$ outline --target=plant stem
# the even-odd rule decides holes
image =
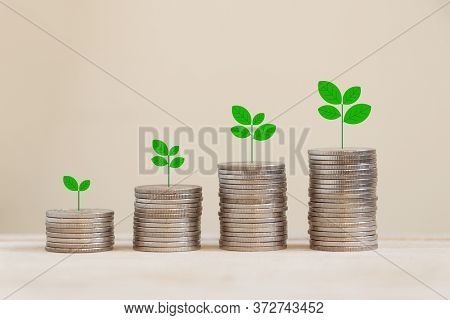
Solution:
[[[253,134],[253,123],[251,126],[251,131],[250,129],[251,135],[251,161],[253,164],[253,139],[254,141]]]
[[[343,150],[344,146],[344,110],[343,103],[341,103],[341,147]]]
[[[77,191],[78,197],[78,212],[80,209],[80,190]]]
[[[167,159],[168,165],[167,165],[168,167],[168,180],[167,184],[169,189],[170,187],[170,156],[169,154]]]

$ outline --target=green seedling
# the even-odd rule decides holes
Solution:
[[[172,159],[170,158],[178,154],[179,150],[179,146],[174,146],[169,149],[166,143],[160,140],[155,139],[152,143],[153,150],[158,154],[151,159],[154,165],[161,167],[167,166],[167,185],[170,189],[170,168],[178,168],[182,166],[185,160],[183,157],[175,157]]]
[[[251,114],[245,107],[241,106],[232,106],[232,114],[234,118],[240,125],[235,126],[231,128],[232,134],[237,137],[242,139],[246,138],[251,137],[251,142],[250,146],[251,152],[251,162],[253,162],[253,140],[262,141],[267,140],[273,136],[276,130],[276,126],[272,124],[262,124],[265,118],[265,113],[258,113],[252,118]]]
[[[344,95],[342,96],[341,92],[337,86],[331,82],[325,81],[319,81],[318,88],[319,93],[326,102],[330,104],[321,106],[318,110],[322,117],[328,120],[335,120],[341,118],[341,148],[344,148],[344,123],[355,125],[364,122],[368,117],[371,111],[371,105],[361,103],[355,104],[355,103],[359,98],[361,94],[361,88],[357,86],[352,87],[345,91]],[[344,106],[349,106],[353,105],[344,112]],[[340,111],[336,106],[340,107]]]
[[[77,204],[77,209],[80,210],[80,193],[86,191],[90,186],[90,180],[85,180],[78,184],[77,180],[71,176],[64,176],[63,178],[63,182],[66,188],[71,191],[76,192],[77,192],[78,199]]]

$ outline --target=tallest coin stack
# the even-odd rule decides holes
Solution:
[[[310,242],[311,249],[326,251],[357,251],[372,250],[378,248],[376,229],[376,205],[377,197],[376,192],[377,176],[376,153],[375,149],[364,148],[346,149],[319,149],[309,150],[310,186],[309,190],[310,200],[309,206]]]
[[[267,251],[285,249],[287,236],[286,203],[286,183],[285,166],[281,163],[259,162],[248,163],[244,162],[231,162],[218,165],[219,170],[220,224],[221,228],[220,247],[225,250],[238,251]]]

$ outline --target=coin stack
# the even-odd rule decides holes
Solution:
[[[201,224],[202,204],[202,187],[193,185],[175,185],[168,188],[167,185],[148,185],[135,187],[135,192],[134,235],[134,249],[138,251],[155,252],[176,252],[191,251],[200,249]]]
[[[47,240],[45,249],[50,252],[65,253],[89,253],[113,250],[114,240],[114,212],[110,210],[98,209],[82,209],[80,210],[49,210],[46,214],[46,230]]]
[[[377,197],[376,193],[377,177],[376,150],[368,148],[346,148],[344,149],[319,149],[309,150],[310,185],[309,192],[310,200],[309,205],[310,245],[311,249],[317,250],[338,252],[343,251],[363,251],[377,249],[376,218],[376,205]]]
[[[286,249],[287,225],[286,214],[287,206],[285,165],[281,163],[259,162],[246,163],[242,162],[231,162],[218,165],[219,184],[220,210],[219,214],[221,227],[220,248],[233,251],[268,251]]]

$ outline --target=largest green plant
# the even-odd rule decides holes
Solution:
[[[371,106],[367,104],[361,103],[355,104],[361,95],[361,89],[358,85],[347,89],[343,96],[337,86],[331,82],[327,81],[319,81],[318,86],[318,90],[321,97],[330,105],[323,105],[318,110],[322,117],[328,120],[332,120],[341,119],[341,148],[344,148],[344,123],[352,125],[360,124],[366,120],[370,114],[371,110]],[[351,106],[345,111],[344,106]]]

